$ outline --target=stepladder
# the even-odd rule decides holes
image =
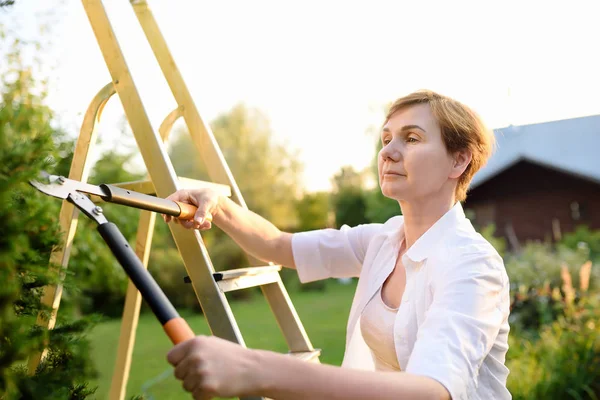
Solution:
[[[91,154],[97,135],[97,128],[104,106],[114,94],[118,96],[148,173],[145,181],[113,183],[115,187],[164,198],[181,188],[210,187],[231,198],[242,207],[247,208],[245,201],[209,126],[203,121],[154,17],[146,2],[133,0],[130,4],[178,107],[167,115],[157,131],[153,127],[145,110],[142,100],[115,34],[102,0],[81,0],[111,78],[111,82],[99,90],[90,103],[82,122],[68,178],[86,183],[91,167]],[[288,346],[289,355],[310,362],[319,362],[320,351],[313,347],[283,283],[280,274],[281,266],[263,262],[247,255],[248,267],[234,270],[215,270],[200,231],[187,229],[175,224],[168,225],[186,270],[187,275],[212,334],[242,345],[246,345],[226,296],[227,292],[259,286],[268,303]],[[110,391],[109,399],[124,399],[131,365],[135,336],[142,300],[139,292],[130,280],[126,294],[119,340]],[[174,124],[180,117],[184,120],[199,157],[204,163],[210,177],[210,183],[177,176],[164,144]],[[77,229],[79,212],[71,203],[63,200],[59,220],[64,237],[64,244],[50,255],[50,263],[66,270]],[[135,251],[144,266],[148,266],[156,213],[142,210],[138,225]],[[54,328],[62,294],[62,284],[45,287],[41,302],[53,309],[49,317],[41,313],[37,319],[37,324],[47,329]],[[30,374],[44,360],[45,352],[40,352],[29,359]],[[92,200],[103,201],[92,196]]]

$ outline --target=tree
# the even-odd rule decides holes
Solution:
[[[250,209],[269,220],[282,229],[294,229],[297,225],[297,215],[295,207],[299,190],[300,163],[296,154],[292,152],[284,145],[275,141],[267,117],[258,110],[239,104],[229,111],[220,115],[209,124],[247,204]],[[172,241],[159,239],[164,234],[169,234],[165,224],[158,220],[153,247],[150,258],[150,267],[167,295],[174,293],[173,300],[175,304],[183,297],[190,307],[197,303],[191,286],[183,283],[185,270]],[[173,133],[169,146],[169,154],[178,175],[189,178],[211,181],[203,161],[200,157],[186,129],[182,128]],[[242,250],[225,234],[217,228],[201,233],[216,270],[224,270],[247,267],[248,261]],[[249,290],[232,292],[232,297],[244,297],[250,294]]]
[[[338,173],[333,176],[332,180],[333,192],[341,192],[345,190],[352,189],[361,189],[363,186],[363,178],[362,174],[354,170],[354,168],[350,166],[343,166]]]
[[[268,120],[260,111],[238,104],[228,112],[220,115],[211,124],[211,128],[244,198],[249,208],[282,228],[297,224],[294,206],[299,190],[299,175],[301,167],[297,154],[292,153],[285,145],[275,142]],[[177,133],[169,152],[177,173],[184,176],[209,181],[208,173],[187,132],[182,130]]]
[[[327,192],[318,192],[314,193],[306,193],[297,203],[296,208],[299,220],[297,230],[302,231],[321,229],[333,226],[331,206],[331,194]],[[284,268],[281,272],[282,279],[288,288],[298,288],[303,291],[325,290],[327,285],[324,280],[315,281],[307,283],[301,284],[296,271]]]
[[[305,231],[325,228],[330,226],[330,195],[328,192],[307,193],[297,202],[297,210],[299,222],[298,227],[298,231]]]
[[[333,178],[333,206],[335,214],[335,223],[338,228],[345,224],[350,226],[354,226],[370,222],[366,215],[366,202],[364,196],[362,174],[356,171],[350,166],[343,166],[340,170]]]
[[[56,144],[64,135],[52,126],[53,113],[43,102],[45,96],[43,86],[33,78],[30,68],[22,63],[20,42],[15,41],[11,51],[5,58],[5,73],[1,76],[0,123],[0,218],[0,309],[0,398],[15,399],[83,399],[94,393],[87,382],[95,373],[88,357],[88,344],[85,334],[91,326],[89,319],[74,321],[65,312],[59,316],[54,330],[49,332],[35,327],[33,322],[40,310],[49,312],[40,305],[41,287],[60,279],[56,269],[48,268],[49,255],[53,247],[59,245],[58,213],[60,201],[41,194],[28,185],[29,180],[37,177],[42,169],[56,172],[61,163],[55,162],[60,147]],[[34,375],[30,376],[22,365],[31,354],[42,349],[47,340],[49,353]]]

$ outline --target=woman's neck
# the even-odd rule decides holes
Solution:
[[[454,197],[450,198],[430,198],[426,200],[421,200],[413,202],[400,201],[400,205],[404,219],[405,249],[407,250],[432,226],[445,214],[454,206],[456,202]]]

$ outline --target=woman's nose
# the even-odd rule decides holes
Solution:
[[[389,161],[398,162],[401,158],[401,152],[399,148],[399,146],[395,145],[394,140],[386,145],[381,149],[380,154],[382,158],[384,161],[389,160]]]

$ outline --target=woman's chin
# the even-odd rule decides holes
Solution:
[[[382,195],[388,198],[399,201],[403,199],[405,197],[401,190],[400,192],[397,188],[390,187],[387,185],[383,185],[381,188]]]

